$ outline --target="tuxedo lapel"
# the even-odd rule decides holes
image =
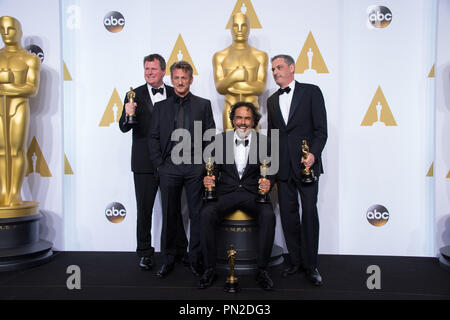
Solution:
[[[166,124],[164,127],[166,128],[167,132],[167,139],[164,144],[165,148],[164,149],[164,153],[166,153],[171,144],[171,134],[174,130],[175,127],[176,105],[173,100],[173,96],[166,98],[166,100],[162,100],[165,102],[159,102],[158,105],[161,103],[160,108],[160,112],[165,113]]]
[[[256,132],[252,130],[251,135],[251,142],[249,146],[248,156],[247,159],[246,166],[242,175],[242,179],[244,179],[249,170],[251,165],[257,163],[258,163],[258,136]],[[254,159],[255,157],[256,155],[256,159]]]
[[[151,114],[153,111],[153,104],[150,97],[147,85],[145,85],[143,92],[143,99],[145,104],[150,112]]]
[[[278,117],[281,123],[285,128],[286,126],[286,124],[283,117],[280,106],[279,101],[279,95],[280,94],[276,93],[276,98],[274,100],[275,104],[274,106],[274,110]]]
[[[303,94],[304,90],[300,84],[296,80],[295,84],[295,88],[294,93],[291,104],[288,118],[288,122],[287,125],[289,126],[291,120],[295,112],[299,107],[301,98]]]

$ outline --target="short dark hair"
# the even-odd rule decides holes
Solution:
[[[191,65],[186,61],[178,61],[174,63],[173,63],[170,68],[171,77],[172,77],[174,68],[175,69],[181,69],[189,73],[190,78],[194,77],[193,76],[193,69]]]
[[[157,54],[151,54],[144,57],[143,63],[145,66],[145,62],[150,62],[156,60],[158,60],[160,65],[161,70],[165,70],[166,68],[166,62],[164,58],[161,55]]]
[[[290,55],[280,54],[271,58],[271,62],[272,62],[276,59],[280,58],[284,59],[286,64],[289,66],[293,64],[295,65],[295,61],[294,60]]]
[[[240,101],[242,102],[238,102],[231,107],[231,111],[230,112],[229,117],[234,128],[234,126],[233,121],[235,116],[235,112],[238,108],[242,107],[246,107],[250,109],[252,112],[254,123],[254,127],[252,128],[256,128],[262,116],[261,115],[258,110],[252,103],[248,102],[244,102]]]

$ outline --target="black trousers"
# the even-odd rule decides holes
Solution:
[[[137,211],[137,222],[136,229],[137,247],[136,252],[139,257],[151,257],[154,253],[154,248],[151,243],[152,212],[159,184],[159,179],[154,174],[148,173],[134,173],[134,180]],[[176,248],[177,255],[182,255],[186,252],[188,243],[181,215],[176,224],[177,231]]]
[[[159,170],[160,184],[162,200],[163,216],[163,221],[161,237],[161,251],[164,263],[170,264],[174,262],[176,251],[176,242],[178,230],[177,226],[177,222],[181,215],[181,205],[182,191],[184,186],[188,206],[190,223],[189,242],[189,259],[191,263],[201,263],[200,233],[199,216],[202,204],[203,186],[203,165],[197,165],[185,164],[175,165],[171,161],[167,161]]]
[[[216,239],[217,229],[224,218],[224,216],[237,210],[245,211],[257,219],[258,229],[258,249],[257,264],[259,268],[266,268],[269,263],[274,241],[275,229],[275,216],[271,202],[263,204],[255,202],[256,195],[243,189],[239,189],[239,191],[218,195],[217,201],[206,202],[201,211],[201,240],[205,266],[208,267],[215,267],[216,263],[217,249]]]
[[[302,265],[306,268],[317,268],[317,259],[319,239],[319,220],[317,206],[318,185],[319,180],[311,184],[303,184],[295,179],[291,178],[286,181],[278,181],[278,197],[280,209],[280,216],[286,244],[292,264],[297,265]],[[299,212],[298,194],[300,194],[301,206],[301,222]]]

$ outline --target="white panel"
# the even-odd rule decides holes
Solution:
[[[435,244],[434,253],[438,253],[441,247],[450,245],[450,149],[449,145],[450,129],[450,59],[450,44],[448,40],[450,37],[450,1],[439,0],[439,7],[438,25],[437,40],[436,81],[436,152],[435,169],[434,173],[436,186],[435,227]]]

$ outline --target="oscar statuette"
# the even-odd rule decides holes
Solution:
[[[133,112],[133,114],[126,114],[126,119],[128,124],[133,125],[137,124],[136,116]],[[132,87],[130,87],[130,91],[127,94],[128,102],[133,103],[135,102],[136,93],[134,92]]]
[[[256,200],[256,202],[261,203],[269,203],[270,201],[269,192],[267,191],[263,191],[260,187],[258,191],[258,196]],[[267,172],[268,166],[266,160],[264,160],[262,165],[260,167],[260,173],[261,179],[267,179]]]
[[[309,168],[310,167],[305,167],[301,172],[301,182],[305,184],[309,184],[314,182],[318,180],[314,173],[313,169]],[[309,151],[309,147],[306,140],[302,140],[302,157],[303,159],[307,159]]]
[[[204,193],[203,200],[208,201],[218,200],[217,199],[215,187],[214,185],[210,187],[205,187]],[[207,176],[211,177],[214,176],[214,164],[211,159],[212,158],[208,158],[208,160],[205,165]]]
[[[240,291],[240,286],[238,282],[238,278],[236,277],[235,276],[235,261],[237,252],[234,249],[234,245],[230,243],[230,248],[227,252],[228,262],[229,262],[230,274],[225,283],[224,291],[230,293],[235,293],[239,291]]]

